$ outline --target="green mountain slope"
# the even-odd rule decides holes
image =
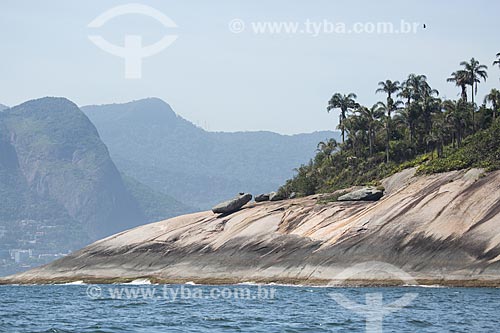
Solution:
[[[488,171],[496,170],[500,169],[500,122],[496,121],[492,126],[484,130],[478,132],[470,136],[465,139],[462,146],[458,148],[448,147],[441,158],[433,159],[421,165],[417,170],[421,173],[426,173],[428,174],[475,167],[476,168],[484,168]]]
[[[122,174],[122,178],[127,189],[130,193],[137,201],[140,208],[146,217],[148,222],[158,221],[163,220],[169,217],[177,216],[185,214],[189,212],[193,212],[196,210],[178,201],[172,197],[161,192],[156,191],[148,186],[143,184],[131,177]]]
[[[0,221],[3,225],[27,219],[49,224],[57,223],[66,226],[74,226],[83,230],[82,239],[93,240],[145,223],[187,212],[189,208],[164,195],[160,195],[133,180],[129,179],[125,182],[111,159],[94,126],[75,104],[64,98],[44,98],[30,101],[4,111],[0,115],[0,202]]]
[[[328,131],[288,136],[269,132],[237,132],[233,133],[207,132],[175,114],[169,105],[160,99],[151,98],[128,103],[81,107],[96,126],[112,157],[119,169],[158,191],[162,191],[187,204],[201,208],[206,208],[239,192],[246,191],[256,193],[273,191],[293,174],[293,170],[296,166],[306,162],[314,155],[318,142],[333,137],[338,137],[337,133]]]

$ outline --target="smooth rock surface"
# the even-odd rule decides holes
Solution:
[[[486,173],[480,177],[470,177],[471,173],[464,170],[424,176],[410,176],[407,172],[388,177],[382,184],[403,184],[389,187],[383,198],[376,202],[364,201],[332,202],[318,205],[319,195],[276,202],[249,204],[243,209],[229,216],[218,216],[209,211],[192,214],[138,227],[109,237],[47,265],[3,279],[0,283],[50,283],[82,280],[89,283],[131,281],[138,278],[146,278],[163,283],[212,283],[271,282],[321,285],[340,282],[347,284],[343,277],[359,265],[367,262],[376,264],[368,267],[368,272],[356,272],[354,283],[368,285],[397,284],[401,282],[396,270],[382,275],[370,274],[389,265],[405,272],[419,284],[465,286],[500,286],[500,171]]]

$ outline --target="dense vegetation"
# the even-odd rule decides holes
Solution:
[[[410,74],[403,82],[387,80],[379,82],[376,92],[385,95],[385,101],[381,101],[370,107],[361,105],[356,101],[357,97],[354,93],[345,94],[335,93],[328,102],[327,111],[340,110],[339,128],[342,134],[340,143],[333,139],[318,143],[318,154],[307,164],[297,169],[296,175],[280,188],[281,194],[286,196],[293,192],[299,195],[308,195],[320,192],[328,192],[356,185],[375,184],[382,178],[405,168],[417,166],[420,173],[432,173],[474,167],[483,167],[489,170],[500,169],[500,91],[494,88],[485,96],[481,105],[477,104],[477,85],[487,79],[487,66],[480,64],[475,58],[460,63],[461,68],[451,74],[447,81],[454,84],[459,88],[460,96],[458,100],[440,99],[438,91],[430,86],[425,75]],[[493,64],[500,66],[500,52]]]

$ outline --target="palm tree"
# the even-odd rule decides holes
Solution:
[[[405,110],[403,112],[399,112],[398,120],[402,120],[408,127],[409,141],[411,145],[417,137],[419,144],[425,143],[424,142],[425,135],[430,133],[432,125],[432,114],[436,108],[436,101],[434,96],[440,95],[438,91],[431,88],[425,75],[419,75],[411,73],[408,77],[402,84],[399,96],[406,100]],[[423,132],[417,130],[422,129],[419,123],[421,119],[423,122]]]
[[[468,73],[468,85],[470,85],[472,89],[471,100],[472,98],[472,114],[473,130],[475,130],[475,110],[474,97],[477,93],[477,85],[482,78],[486,82],[487,74],[487,65],[481,65],[475,58],[471,58],[470,62],[462,61],[459,65],[464,66],[464,70]]]
[[[445,111],[445,118],[448,123],[452,125],[454,132],[453,131],[452,143],[455,147],[455,140],[459,148],[460,147],[464,133],[464,130],[467,124],[467,111],[466,102],[462,100],[454,101],[450,100],[446,100],[442,102],[442,107]]]
[[[497,53],[496,56],[498,59],[493,62],[493,66],[495,65],[499,65],[500,68],[500,53]]]
[[[375,139],[375,131],[380,123],[379,119],[380,120],[384,115],[383,111],[377,103],[370,108],[363,106],[359,107],[356,111],[366,124],[367,125],[369,146],[369,155],[372,156],[373,154],[373,147]]]
[[[497,53],[496,56],[498,59],[493,62],[493,66],[498,65],[500,69],[500,53]]]
[[[363,144],[365,136],[367,131],[367,127],[365,121],[362,117],[357,114],[352,114],[345,119],[345,127],[347,134],[347,140],[346,144],[351,146],[351,149],[355,157],[360,156],[362,152],[364,146]]]
[[[401,89],[400,81],[396,81],[386,80],[385,82],[381,81],[378,83],[379,87],[376,91],[376,93],[387,93],[387,100],[386,109],[387,113],[386,122],[386,160],[388,164],[390,158],[389,153],[389,146],[391,134],[391,125],[390,123],[392,118],[391,114],[394,109],[395,105],[391,95],[397,92]]]
[[[336,140],[332,138],[331,139],[319,142],[317,146],[317,151],[322,152],[326,157],[329,161],[331,161],[332,155],[337,149],[338,148],[338,144]]]
[[[438,158],[442,156],[443,152],[444,145],[445,139],[448,133],[449,125],[446,121],[445,115],[441,112],[434,114],[432,125],[433,123],[432,129],[426,136],[426,142],[428,146],[431,146],[432,158],[434,157],[434,150],[438,150],[437,151]]]
[[[405,100],[405,107],[403,110],[399,110],[398,114],[399,118],[399,122],[404,124],[408,127],[409,138],[410,144],[412,141],[412,124],[410,107],[411,105],[411,100],[413,95],[411,87],[408,83],[408,81],[403,81],[401,84],[401,88],[397,96]]]
[[[405,83],[405,85],[409,91],[410,93],[411,98],[415,101],[420,99],[422,94],[422,90],[425,90],[429,88],[429,86],[427,82],[427,77],[424,75],[417,75],[412,73],[408,77]]]
[[[376,91],[376,93],[386,93],[387,95],[387,101],[389,105],[389,100],[391,99],[392,95],[402,89],[399,81],[395,81],[387,80],[385,81],[381,81],[377,84],[380,86]]]
[[[421,88],[421,98],[419,103],[421,108],[421,114],[423,118],[425,134],[429,134],[432,129],[432,117],[433,113],[440,111],[441,100],[436,97],[440,94],[436,89],[432,89],[425,80]]]
[[[390,102],[393,104],[388,105],[382,102],[378,102],[376,105],[379,113],[380,111],[384,116],[384,123],[386,131],[386,140],[385,144],[386,156],[386,163],[389,163],[390,159],[390,143],[391,133],[390,128],[392,116],[391,117],[391,112],[396,111],[398,111],[399,107],[402,103],[401,101],[398,101],[394,102]]]
[[[409,85],[412,92],[412,98],[416,101],[418,101],[429,96],[435,95],[439,95],[439,93],[436,89],[432,89],[428,83],[426,75],[420,75],[410,74],[406,84]]]
[[[329,101],[327,108],[327,112],[329,112],[333,109],[341,109],[339,127],[342,133],[342,143],[346,142],[345,141],[345,123],[347,112],[354,109],[360,105],[354,100],[357,98],[357,95],[353,93],[349,93],[348,95],[343,95],[339,93],[335,93]]]
[[[404,127],[408,135],[408,141],[411,142],[411,134],[409,129],[410,129],[412,121],[410,115],[409,108],[405,107],[406,108],[401,108],[396,114],[394,118],[394,122],[396,126],[400,125],[400,126]]]
[[[408,107],[411,102],[412,94],[412,90],[410,86],[408,85],[406,81],[404,81],[400,86],[400,91],[397,96],[405,100],[406,100],[406,106]]]
[[[486,95],[484,99],[484,103],[487,104],[489,101],[492,105],[493,111],[493,120],[494,122],[496,118],[496,114],[498,111],[499,106],[500,108],[500,91],[494,88],[493,88],[488,95]]]
[[[468,82],[468,72],[464,70],[458,70],[452,73],[451,72],[451,77],[447,78],[447,82],[454,82],[456,86],[461,88],[461,97],[466,103],[467,101],[467,90],[466,88],[469,83]]]

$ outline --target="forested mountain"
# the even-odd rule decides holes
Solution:
[[[111,159],[94,126],[75,104],[65,98],[44,98],[33,100],[3,111],[0,115],[0,203],[0,222],[8,228],[9,224],[24,220],[40,221],[48,225],[61,225],[84,231],[78,238],[84,242],[102,237],[134,226],[186,212],[188,208],[168,196],[156,193],[147,187],[130,179],[125,182]],[[151,200],[146,204],[142,200],[146,197]],[[160,210],[150,206],[161,206]]]
[[[156,97],[122,104],[116,104],[81,107],[96,126],[112,157],[120,170],[155,189],[171,195],[184,203],[204,209],[241,191],[256,193],[273,191],[288,178],[292,176],[295,167],[306,162],[314,155],[318,142],[334,137],[338,139],[338,133],[328,131],[294,135],[282,135],[266,131],[252,132],[210,132],[196,126],[176,114],[168,104]]]

